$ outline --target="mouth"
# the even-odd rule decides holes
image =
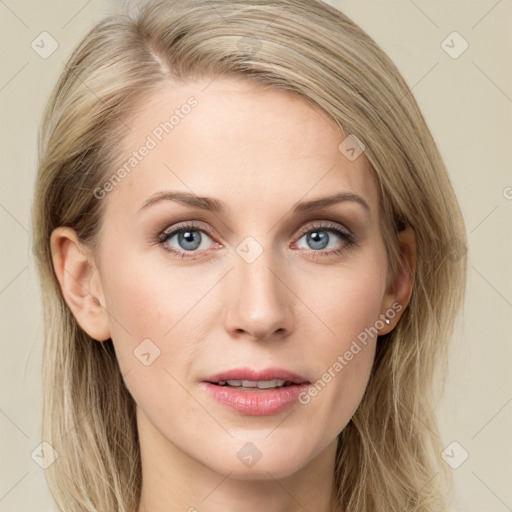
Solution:
[[[221,386],[227,386],[248,389],[268,389],[285,387],[300,384],[310,383],[306,378],[298,374],[282,368],[270,368],[258,370],[246,367],[229,370],[207,377],[202,381]]]
[[[272,368],[264,370],[255,370],[248,368],[243,368],[221,373],[205,378],[202,382],[210,396],[220,403],[241,414],[253,416],[262,416],[275,414],[287,408],[295,403],[300,395],[310,383],[307,379],[295,373],[279,368]]]
[[[266,390],[271,389],[278,389],[284,387],[288,387],[296,384],[292,382],[279,379],[273,379],[271,380],[256,381],[248,380],[223,380],[216,382],[210,382],[211,384],[219,386],[225,386],[235,388],[246,391],[257,391],[262,389]]]

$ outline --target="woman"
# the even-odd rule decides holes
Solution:
[[[106,18],[90,31],[72,54],[50,100],[42,123],[39,166],[33,212],[33,233],[43,249],[38,263],[45,306],[44,411],[43,437],[56,460],[46,469],[49,487],[60,510],[153,512],[178,510],[435,511],[448,511],[450,481],[434,416],[435,399],[442,386],[448,341],[464,295],[466,265],[464,224],[446,169],[416,102],[395,66],[370,37],[339,11],[317,0],[154,0],[129,13]]]

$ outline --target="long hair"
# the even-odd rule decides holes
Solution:
[[[318,0],[150,0],[103,19],[80,42],[68,60],[44,112],[39,135],[39,160],[31,223],[44,304],[45,339],[43,369],[43,414],[42,437],[60,455],[46,471],[48,486],[61,512],[137,512],[142,480],[134,401],[125,386],[111,342],[97,343],[81,329],[65,303],[52,264],[49,239],[56,226],[70,226],[91,249],[97,243],[104,202],[93,195],[119,163],[119,145],[129,131],[131,113],[153,90],[195,79],[236,78],[302,96],[306,101],[328,113],[346,134],[353,134],[364,144],[364,151],[378,184],[382,231],[392,275],[401,269],[397,234],[406,224],[415,232],[417,257],[412,297],[394,330],[379,339],[372,373],[359,407],[338,438],[332,508],[346,512],[446,512],[452,489],[451,475],[441,457],[442,446],[435,417],[435,407],[446,377],[447,349],[464,296],[466,281],[466,235],[463,219],[442,158],[411,91],[392,61],[362,29],[338,10]]]

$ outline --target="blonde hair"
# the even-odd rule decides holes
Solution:
[[[39,162],[32,221],[44,305],[45,339],[43,370],[44,400],[42,438],[57,451],[59,457],[46,471],[48,485],[59,509],[68,512],[137,512],[142,480],[134,402],[124,384],[110,339],[101,344],[91,339],[78,325],[63,299],[53,267],[49,244],[51,232],[58,226],[69,226],[92,248],[97,242],[103,203],[93,193],[120,162],[116,149],[128,131],[126,122],[136,105],[157,88],[193,79],[229,77],[297,94],[327,112],[346,134],[354,134],[362,143],[379,187],[382,229],[392,274],[401,268],[397,234],[408,225],[416,235],[417,260],[412,298],[394,330],[379,339],[372,375],[358,409],[339,436],[332,509],[347,512],[446,512],[452,485],[450,472],[441,458],[442,447],[433,410],[446,375],[447,348],[464,295],[466,283],[466,236],[462,216],[441,156],[410,90],[393,63],[367,34],[340,11],[318,0],[155,0],[102,20],[88,33],[73,52],[44,112],[39,139]]]

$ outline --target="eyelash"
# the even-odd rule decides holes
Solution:
[[[344,241],[344,247],[326,252],[322,250],[310,250],[313,254],[313,258],[324,257],[332,257],[340,255],[348,248],[357,244],[355,238],[352,234],[342,231],[336,224],[328,223],[318,223],[307,227],[300,230],[298,240],[306,234],[313,232],[316,230],[321,231],[333,232]],[[191,230],[206,233],[209,237],[213,239],[213,235],[212,230],[204,226],[199,225],[192,221],[179,225],[169,230],[165,230],[159,234],[157,240],[158,244],[162,245],[163,249],[182,258],[194,259],[198,258],[194,254],[201,251],[179,251],[165,244],[174,236],[183,231]]]

